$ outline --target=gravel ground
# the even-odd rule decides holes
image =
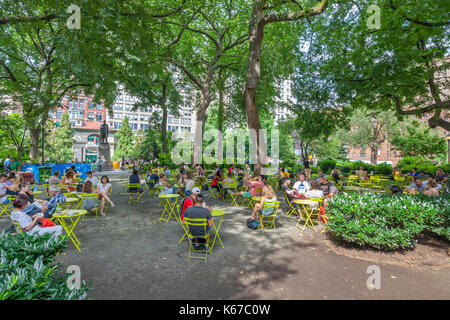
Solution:
[[[331,249],[326,235],[309,230],[302,232],[295,227],[295,217],[286,217],[284,203],[277,219],[277,232],[266,232],[248,229],[245,221],[251,214],[250,209],[230,207],[226,201],[207,199],[208,205],[227,212],[219,232],[225,248],[220,247],[217,243],[207,261],[187,259],[188,242],[177,243],[183,234],[179,223],[171,220],[168,224],[159,221],[162,210],[156,198],[145,195],[143,204],[128,206],[126,195],[120,195],[124,190],[127,172],[107,172],[113,185],[112,198],[116,205],[106,217],[100,217],[94,221],[81,221],[76,230],[76,234],[82,245],[79,253],[71,242],[68,247],[56,260],[64,266],[77,265],[81,268],[82,279],[91,284],[90,298],[99,299],[251,299],[450,299],[450,268],[432,269],[413,269],[407,266],[385,263],[377,257],[377,262],[348,257]],[[369,290],[367,286],[367,267],[377,263],[381,272],[381,290]],[[0,230],[10,226],[9,218],[4,214],[0,219]]]

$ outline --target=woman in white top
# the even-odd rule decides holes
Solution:
[[[108,201],[113,208],[115,207],[114,203],[110,200],[109,196],[109,192],[110,192],[112,186],[109,182],[109,178],[106,176],[102,176],[100,181],[101,181],[97,186],[96,194],[97,193],[99,198],[97,199],[101,201],[100,210],[100,214],[101,216],[105,216],[107,214],[103,213],[103,212],[105,204],[105,201]]]
[[[192,175],[189,171],[186,175],[185,182],[185,194],[187,191],[191,192],[194,187],[194,185],[195,183]]]
[[[158,184],[160,187],[160,193],[161,195],[168,194],[174,194],[174,190],[166,180],[166,176],[163,172],[163,174],[160,174]]]
[[[61,235],[62,231],[62,226],[44,227],[39,226],[38,223],[39,219],[43,217],[43,214],[41,213],[36,214],[31,217],[23,211],[26,207],[28,203],[25,197],[18,197],[13,202],[14,209],[11,214],[11,219],[16,228],[20,225],[20,229],[31,235],[37,233],[38,235],[42,235],[46,233],[51,233],[57,236]]]

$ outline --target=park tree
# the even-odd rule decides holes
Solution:
[[[128,118],[124,117],[121,127],[115,135],[115,139],[117,142],[117,146],[114,153],[113,161],[120,161],[123,157],[126,159],[132,155],[133,147],[133,141],[134,137],[132,129],[130,127]]]
[[[13,149],[15,152],[11,155],[15,157],[21,162],[22,155],[25,148],[26,148],[25,143],[27,142],[26,137],[28,131],[26,126],[26,122],[21,115],[17,113],[13,113],[9,114],[0,113],[0,148],[6,151],[7,154],[10,154]]]
[[[390,142],[394,150],[400,151],[403,157],[420,157],[433,158],[445,154],[447,147],[447,143],[444,137],[440,136],[438,131],[429,128],[429,127],[418,121],[410,118],[400,124],[399,128],[394,132]]]
[[[249,23],[249,53],[247,75],[245,82],[243,94],[243,102],[247,121],[249,129],[259,132],[261,128],[256,97],[258,82],[261,76],[261,55],[264,36],[266,26],[276,23],[297,21],[304,19],[309,19],[314,16],[322,14],[326,9],[329,2],[324,0],[319,2],[315,1],[285,1],[253,0],[253,5]],[[263,165],[259,151],[264,149],[264,141],[261,142],[258,134],[254,142],[256,149],[256,162],[255,171],[260,172]]]
[[[372,164],[377,164],[378,151],[380,148],[382,143],[389,140],[398,124],[394,111],[379,112],[375,110],[365,109],[357,109],[352,115],[349,120],[349,130],[343,128],[339,130],[336,136],[344,143],[355,148],[370,149],[370,158]]]
[[[48,138],[47,142],[46,151],[52,161],[65,162],[69,162],[74,159],[73,142],[74,144],[74,131],[71,126],[71,124],[68,113],[64,112],[62,116],[61,121],[58,125],[54,125],[55,127]]]
[[[311,28],[298,36],[304,45],[297,53],[300,73],[299,86],[302,90],[303,101],[318,105],[352,109],[367,108],[374,110],[392,110],[400,117],[410,115],[427,118],[430,128],[441,127],[449,131],[448,110],[450,106],[448,69],[450,61],[447,57],[450,31],[448,17],[450,4],[447,0],[426,1],[412,0],[404,1],[380,0],[378,1],[336,1],[326,13],[317,18]]]

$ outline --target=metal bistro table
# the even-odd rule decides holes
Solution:
[[[85,210],[74,210],[72,209],[68,210],[66,209],[59,214],[55,213],[53,216],[60,224],[66,232],[67,235],[69,236],[79,252],[81,252],[80,248],[81,244],[75,235],[74,230],[79,221],[81,217],[88,212]]]
[[[167,224],[173,215],[178,222],[178,217],[174,210],[176,207],[179,196],[178,194],[164,194],[158,196],[163,202],[164,209],[162,214],[160,218],[160,221],[165,221]],[[168,216],[167,220],[163,218],[166,212],[167,212]],[[175,202],[170,200],[175,199]]]
[[[300,230],[303,232],[305,228],[309,225],[316,231],[314,224],[312,221],[311,217],[313,213],[314,208],[313,206],[319,203],[316,201],[309,200],[297,199],[298,200],[294,200],[294,203],[301,205],[305,214],[305,223],[302,229]],[[303,217],[303,213],[299,219],[297,223],[296,227],[299,227],[299,225]]]
[[[220,219],[219,223],[217,227],[216,226],[213,219],[213,226],[215,233],[215,235],[212,243],[210,249],[210,253],[211,253],[217,239],[222,247],[223,249],[224,247],[219,234],[220,227],[222,223],[225,212],[221,210],[216,210],[216,209],[211,212],[213,218],[217,217],[220,217]]]

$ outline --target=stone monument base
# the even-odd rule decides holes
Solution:
[[[103,163],[102,167],[102,171],[113,170],[110,153],[110,147],[109,143],[100,143],[99,148],[99,157],[102,157]]]

